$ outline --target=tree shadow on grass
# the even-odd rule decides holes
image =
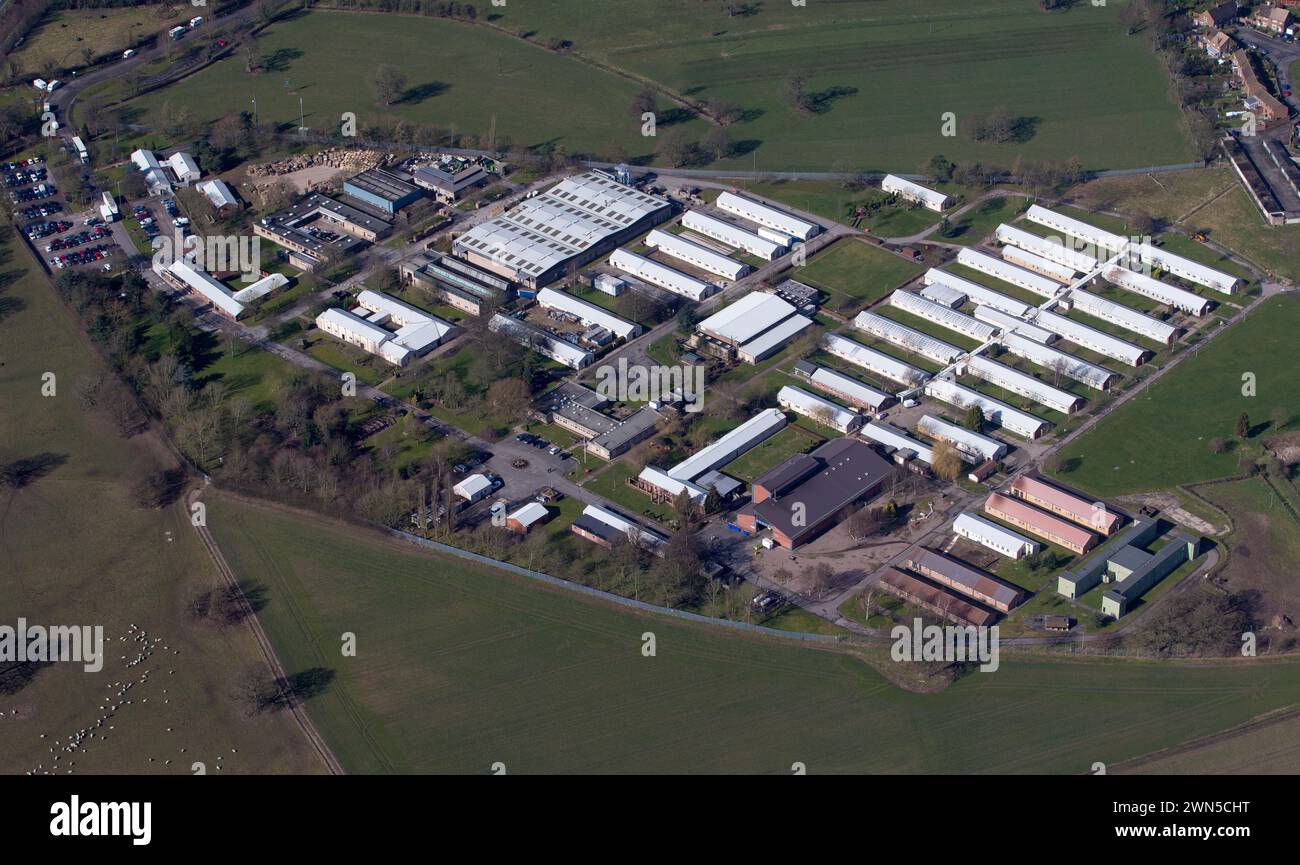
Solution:
[[[447,91],[451,86],[448,82],[433,81],[409,88],[403,92],[398,102],[402,104],[418,104],[427,99],[438,96]]]
[[[814,93],[808,94],[808,101],[807,110],[814,114],[823,114],[828,113],[836,101],[857,95],[859,91],[857,87],[845,86],[836,86]]]
[[[23,488],[46,476],[67,462],[69,455],[50,452],[43,452],[34,456],[22,458],[0,464],[0,487]]]
[[[290,68],[291,62],[302,57],[304,53],[301,49],[285,47],[277,50],[263,60],[262,65],[263,70],[269,72],[283,72]]]
[[[0,663],[0,695],[8,696],[19,692],[29,684],[43,668],[51,666],[51,662],[39,662],[25,661],[23,662],[8,662]]]

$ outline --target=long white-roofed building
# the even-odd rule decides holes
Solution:
[[[489,320],[488,329],[494,333],[502,333],[527,348],[548,357],[574,369],[581,369],[593,362],[595,357],[591,351],[559,338],[528,322],[498,313]]]
[[[635,522],[608,509],[595,505],[587,505],[572,526],[574,533],[605,546],[611,546],[614,542],[625,538],[647,549],[656,550],[666,543],[667,539],[662,535],[644,528]]]
[[[1001,525],[969,512],[964,512],[955,519],[953,526],[953,533],[986,547],[1012,560],[1018,560],[1024,556],[1033,555],[1041,548],[1040,544]]]
[[[322,331],[362,349],[398,366],[406,366],[412,358],[422,356],[452,336],[456,330],[455,326],[435,316],[389,296],[365,289],[358,295],[358,305],[354,310],[329,309],[316,318],[316,324]],[[387,325],[395,326],[395,330],[387,330]]]
[[[375,323],[351,311],[337,308],[326,309],[314,321],[321,331],[398,366],[403,366],[410,362],[411,350],[394,342],[392,333]]]
[[[695,500],[702,500],[707,493],[703,484],[697,482],[703,475],[732,461],[782,429],[789,421],[780,409],[770,408],[762,411],[681,462],[665,470],[648,466],[638,475],[635,485],[658,501],[672,501],[684,490]]]
[[[1116,266],[1108,269],[1104,274],[1106,280],[1119,287],[1179,310],[1200,317],[1209,311],[1210,302],[1195,293],[1163,282],[1141,273]]]
[[[1077,272],[1074,268],[1060,264],[1016,246],[1006,245],[1001,248],[1001,254],[1006,261],[1064,284],[1073,283]]]
[[[697,210],[690,210],[683,215],[681,223],[684,227],[703,235],[766,260],[774,260],[786,251],[785,246],[734,224]]]
[[[933,461],[933,449],[929,446],[891,425],[880,422],[872,421],[863,426],[859,432],[860,436],[899,452],[910,451],[914,453],[917,459],[929,466]]]
[[[922,416],[916,426],[917,431],[935,440],[949,442],[970,462],[983,462],[1000,458],[1005,455],[1008,449],[1007,445],[995,439],[927,414]]]
[[[995,327],[916,294],[903,290],[895,290],[890,297],[890,305],[980,342],[984,342],[991,338],[996,331]]]
[[[1007,224],[1001,224],[996,231],[995,237],[1002,244],[1017,248],[1074,271],[1088,273],[1095,269],[1099,263],[1096,257],[1070,248],[1063,243],[1039,236]],[[1004,258],[1011,259],[1004,250]],[[1070,282],[1070,276],[1061,281]]]
[[[882,180],[881,188],[884,192],[892,193],[937,212],[941,212],[949,206],[951,199],[945,194],[893,174],[887,174]]]
[[[972,355],[965,365],[969,373],[987,382],[1032,400],[1050,409],[1069,415],[1081,408],[1085,400],[1081,397],[1051,386],[1029,374],[982,356]]]
[[[267,276],[257,280],[243,289],[233,292],[233,299],[240,303],[249,304],[278,290],[288,284],[289,280],[284,274],[272,273]]]
[[[453,242],[454,255],[530,288],[539,288],[559,278],[573,265],[582,266],[671,216],[671,206],[666,201],[592,172],[569,176],[538,196],[523,201],[504,214],[472,227]]]
[[[932,267],[924,276],[924,280],[927,285],[941,285],[963,293],[971,303],[991,307],[1013,316],[1023,317],[1034,307],[980,284]]]
[[[1058,334],[1062,338],[1095,352],[1123,362],[1135,367],[1140,365],[1152,355],[1150,351],[1083,324],[1058,313],[1042,310],[1035,318],[1036,324]]]
[[[1062,287],[1058,282],[1010,263],[969,248],[964,248],[958,253],[957,263],[1046,298],[1054,297]]]
[[[1100,250],[1108,251],[1112,254],[1120,252],[1125,249],[1130,240],[1126,237],[1109,232],[1085,222],[1048,209],[1038,205],[1032,205],[1027,211],[1025,215],[1028,220],[1082,241]]]
[[[1145,264],[1152,264],[1178,277],[1198,285],[1227,294],[1232,294],[1241,281],[1239,278],[1175,254],[1166,249],[1145,243],[1135,249],[1135,258]]]
[[[951,309],[959,309],[968,301],[968,295],[955,288],[936,283],[925,285],[918,294],[922,297]]]
[[[1081,289],[1073,289],[1070,294],[1070,302],[1075,309],[1124,328],[1141,336],[1166,345],[1172,345],[1178,333],[1179,329],[1160,320],[1144,314],[1132,308]]]
[[[247,308],[234,298],[233,292],[206,272],[194,265],[191,261],[182,258],[175,261],[169,266],[163,267],[156,262],[152,268],[167,281],[179,288],[192,292],[212,304],[213,308],[229,318],[237,320],[245,314]]]
[[[997,309],[981,305],[974,310],[974,316],[979,320],[995,326],[1004,334],[1017,333],[1044,344],[1048,344],[1057,338],[1056,334],[1032,324],[1018,317],[1007,314]]]
[[[639,324],[625,320],[599,306],[562,291],[544,288],[537,295],[538,305],[546,309],[555,309],[576,317],[584,324],[600,326],[608,330],[620,339],[631,339],[640,334],[642,329]]]
[[[717,291],[717,286],[655,261],[620,248],[614,251],[609,260],[610,265],[630,275],[695,301],[704,299]]]
[[[856,412],[847,409],[829,400],[794,386],[787,385],[778,390],[777,401],[781,407],[802,415],[845,434],[852,434],[863,424],[864,418]]]
[[[773,229],[801,240],[807,240],[820,232],[820,226],[798,218],[780,209],[731,192],[722,192],[715,203],[716,207],[754,223]]]
[[[645,237],[644,244],[674,258],[728,280],[735,281],[750,271],[749,266],[714,250],[681,236],[658,229],[654,229]]]
[[[1018,409],[945,378],[933,378],[925,385],[925,394],[964,411],[973,404],[980,407],[986,420],[1013,434],[1032,440],[1038,438],[1051,427],[1049,422],[1030,413]]]
[[[918,386],[929,378],[929,373],[879,351],[836,334],[828,334],[823,338],[822,347],[827,353],[841,358],[874,374],[894,381],[908,387]]]
[[[1007,352],[1051,371],[1058,371],[1063,375],[1097,390],[1105,391],[1120,378],[1119,374],[1081,359],[1018,333],[1006,333],[999,341]]]
[[[890,343],[942,364],[950,363],[965,352],[961,349],[875,313],[863,310],[854,318],[854,325],[857,329]]]
[[[894,397],[863,383],[852,377],[826,367],[820,367],[809,376],[809,382],[820,389],[832,394],[858,408],[874,414],[892,405],[895,401]]]

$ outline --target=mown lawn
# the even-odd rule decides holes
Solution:
[[[1252,427],[1252,439],[1269,431],[1272,409],[1281,407],[1293,416],[1300,401],[1300,366],[1294,362],[1294,337],[1300,325],[1300,301],[1291,296],[1278,296],[1265,302],[1245,319],[1195,352],[1155,385],[1127,401],[1088,432],[1062,450],[1062,479],[1104,497],[1214,479],[1235,473],[1242,449],[1234,440],[1238,415],[1247,413]],[[1229,445],[1222,453],[1213,453],[1209,444],[1214,437],[1223,437]],[[1243,376],[1253,375],[1257,395],[1245,396]]]

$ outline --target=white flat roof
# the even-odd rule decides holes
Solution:
[[[1045,310],[1039,312],[1035,319],[1035,323],[1056,333],[1063,338],[1089,349],[1135,366],[1139,365],[1147,350],[1073,320],[1063,315]]]
[[[863,310],[854,318],[854,326],[867,333],[914,352],[936,362],[946,364],[964,354],[963,350],[923,333],[872,312]]]
[[[1118,325],[1130,331],[1162,343],[1168,344],[1178,332],[1177,328],[1122,304],[1080,289],[1073,289],[1070,294],[1073,305],[1084,312]]]
[[[697,324],[697,329],[718,339],[735,344],[747,342],[797,312],[794,306],[774,294],[755,290]]]
[[[1055,262],[1017,246],[1009,245],[1004,245],[1001,250],[1004,260],[1047,276],[1064,284],[1074,282],[1077,271],[1073,267]]]
[[[1209,301],[1190,291],[1164,283],[1147,275],[1116,266],[1108,269],[1104,275],[1107,281],[1125,289],[1197,316],[1202,316],[1208,311]]]
[[[1035,438],[1050,425],[1047,421],[947,379],[934,378],[925,385],[925,394],[964,410],[971,405],[979,405],[987,420],[1015,434],[1028,439]]]
[[[288,284],[288,277],[279,273],[272,273],[267,276],[234,293],[232,298],[241,303],[248,303],[267,295]]]
[[[988,306],[1014,316],[1023,316],[1033,307],[1029,305],[980,284],[932,267],[925,275],[924,280],[928,285],[941,285],[965,294],[971,302]]]
[[[507,519],[512,519],[518,522],[526,528],[543,519],[547,516],[548,512],[546,507],[540,503],[536,502],[529,502],[508,515]]]
[[[726,279],[735,280],[749,270],[748,265],[686,238],[656,228],[650,231],[644,241],[646,245]]]
[[[1000,341],[1006,350],[1013,355],[1024,358],[1040,366],[1050,370],[1060,369],[1063,375],[1098,390],[1104,390],[1112,380],[1118,378],[1119,374],[1095,365],[1036,340],[1016,333],[1011,333],[1003,336]]]
[[[1083,400],[1081,397],[1051,386],[1029,374],[982,356],[971,356],[967,364],[968,370],[974,375],[988,382],[1024,396],[1048,408],[1069,415]]]
[[[583,300],[565,292],[544,288],[537,294],[537,301],[543,307],[556,308],[576,316],[585,324],[594,324],[606,328],[620,338],[626,339],[639,333],[640,325],[621,318],[595,304]]]
[[[823,415],[829,417],[829,425],[840,430],[849,430],[858,419],[859,415],[831,401],[794,386],[786,385],[779,390],[777,398],[779,404],[796,412],[821,421]]]
[[[652,546],[656,546],[666,542],[666,538],[659,534],[643,528],[637,524],[611,511],[596,505],[587,505],[583,511],[583,515],[592,518],[625,534],[635,535],[640,538],[642,542]]]
[[[892,401],[892,396],[869,386],[851,377],[826,367],[819,367],[810,377],[810,382],[829,391],[840,394],[851,402],[877,410],[886,403]]]
[[[1056,335],[1050,331],[1036,326],[1015,316],[1009,315],[1002,311],[988,306],[980,305],[974,311],[975,318],[996,326],[1005,334],[1013,332],[1020,334],[1045,345],[1055,339]]]
[[[953,526],[954,532],[975,540],[988,537],[1005,549],[1027,548],[1032,552],[1037,551],[1040,545],[1036,542],[1005,527],[969,512],[963,512],[956,519]]]
[[[1053,297],[1062,286],[1058,283],[1041,275],[969,248],[963,248],[958,255],[958,263],[979,271],[1047,298]]]
[[[804,330],[814,324],[814,320],[802,315],[793,315],[751,340],[740,345],[737,349],[738,353],[758,362],[788,342]]]
[[[936,283],[927,285],[918,293],[922,297],[950,308],[955,308],[966,303],[968,295],[955,288],[942,284]]]
[[[800,239],[807,240],[819,232],[819,225],[797,218],[784,211],[746,197],[729,192],[722,192],[715,203],[717,207],[764,226],[776,229]]]
[[[693,480],[705,472],[728,462],[777,432],[787,424],[786,416],[778,409],[770,408],[762,411],[685,460],[669,469],[667,473],[678,480]]]
[[[887,446],[899,449],[909,449],[916,453],[917,458],[928,465],[932,463],[933,457],[933,449],[890,425],[874,421],[868,423],[859,431],[859,435]]]
[[[928,207],[939,209],[945,206],[948,201],[949,197],[942,193],[901,177],[888,173],[882,180],[882,189],[887,192],[895,192],[922,202]]]
[[[1007,452],[1007,445],[997,440],[928,414],[922,416],[917,425],[918,431],[935,439],[949,442],[970,461],[970,457],[976,457],[980,461],[999,458]]]
[[[1143,243],[1136,251],[1140,261],[1154,264],[1174,274],[1197,284],[1225,293],[1232,293],[1240,279],[1231,275],[1175,254],[1163,248]]]
[[[1026,211],[1026,219],[1111,251],[1118,252],[1124,249],[1128,242],[1128,238],[1107,231],[1082,221],[1037,205],[1033,205]]]
[[[993,336],[995,327],[916,294],[900,289],[894,291],[890,296],[890,304],[910,313],[983,343]]]
[[[700,211],[692,210],[683,215],[681,225],[768,260],[775,258],[785,250],[780,244],[721,219]]]
[[[232,292],[208,274],[183,259],[179,259],[167,268],[168,272],[232,317],[236,317],[244,312],[244,305],[235,299]]]
[[[907,386],[915,386],[925,381],[929,374],[920,369],[879,351],[836,334],[827,334],[823,340],[823,346],[828,353],[840,357],[865,369]]]
[[[712,293],[715,287],[709,283],[657,262],[620,248],[613,252],[609,260],[611,266],[693,300],[700,300]]]
[[[1042,237],[1007,224],[1003,224],[998,227],[995,236],[999,242],[1015,247],[1061,266],[1067,267],[1075,271],[1086,273],[1096,268],[1099,262],[1097,258],[1080,251],[1069,248],[1062,242],[1056,242],[1051,239]]]

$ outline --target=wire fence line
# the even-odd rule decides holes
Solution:
[[[732,620],[715,618],[691,612],[664,607],[629,598],[498,560],[396,529],[387,529],[391,536],[413,544],[453,555],[472,562],[503,570],[550,585],[641,611],[668,616],[690,622],[733,629],[761,635],[802,642],[837,644],[845,642],[844,637],[781,630]]]

